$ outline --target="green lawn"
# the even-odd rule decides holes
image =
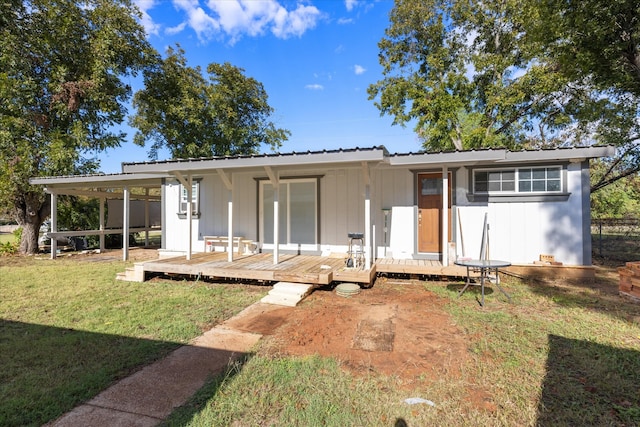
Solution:
[[[55,261],[33,257],[0,257],[0,383],[0,426],[40,425],[55,418],[98,393],[116,380],[161,357],[261,298],[268,289],[254,286],[206,284],[202,282],[152,281],[145,284],[115,281],[116,273],[125,269],[125,262],[91,262],[60,259]]]
[[[422,286],[448,301],[445,308],[467,342],[469,356],[459,372],[446,373],[436,379],[416,378],[409,386],[399,378],[375,373],[353,375],[335,358],[283,356],[261,347],[253,356],[230,367],[227,373],[211,380],[186,406],[179,408],[165,424],[184,426],[389,426],[398,425],[421,426],[562,426],[585,425],[640,426],[640,304],[618,297],[615,273],[594,282],[522,282],[508,278],[503,284],[512,296],[512,303],[496,297],[484,308],[479,308],[471,295],[459,299],[448,283],[413,281],[412,286]],[[82,262],[0,257],[0,426],[41,425],[96,394],[117,379],[154,360],[260,298],[268,289],[251,286],[156,280],[142,284],[114,281],[115,273],[124,269],[125,262]],[[485,408],[469,396],[486,396],[492,404]],[[410,405],[404,399],[419,397],[435,403]]]
[[[320,426],[588,426],[639,426],[640,420],[640,305],[620,298],[617,293],[617,285],[613,277],[596,283],[522,283],[513,279],[503,283],[511,292],[513,303],[494,298],[484,310],[472,303],[472,297],[462,303],[447,283],[423,282],[422,286],[451,301],[446,308],[455,324],[461,328],[468,343],[469,356],[460,373],[448,373],[434,380],[418,379],[410,387],[400,378],[384,376],[372,372],[368,375],[354,375],[345,370],[336,359],[317,357],[275,357],[260,351],[243,365],[210,382],[190,404],[175,412],[166,425],[195,426]],[[425,403],[410,405],[404,401],[411,396],[433,401],[434,406]]]

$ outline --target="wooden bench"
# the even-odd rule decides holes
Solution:
[[[204,236],[205,252],[213,252],[215,247],[222,247],[225,251],[228,247],[228,242],[229,244],[228,236]],[[234,236],[232,245],[236,253],[242,254],[245,253],[252,253],[252,247],[257,245],[251,239],[247,239],[243,237],[238,237]]]

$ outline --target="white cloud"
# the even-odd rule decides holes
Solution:
[[[186,28],[188,22],[184,22],[174,27],[169,27],[165,29],[165,34],[172,35],[173,35],[177,34],[181,32]]]
[[[156,3],[155,0],[136,0],[135,3],[140,10],[142,15],[141,21],[140,22],[143,27],[148,35],[158,35],[162,25],[155,23],[147,11],[155,6]]]
[[[358,0],[345,0],[345,4],[347,11],[351,11],[359,2]]]
[[[206,0],[201,4],[200,0],[173,0],[174,7],[187,14],[186,22],[197,34],[199,39],[204,41],[215,36],[225,36],[232,45],[244,36],[256,37],[271,32],[275,37],[284,39],[295,36],[301,36],[307,31],[315,27],[322,14],[315,6],[298,4],[295,9],[288,10],[277,0]],[[172,29],[176,32],[181,26],[177,26]]]
[[[353,67],[356,75],[360,75],[365,73],[366,71],[367,70],[363,67],[357,64]]]
[[[284,8],[280,8],[277,15],[274,20],[274,26],[271,30],[276,37],[285,39],[291,36],[300,36],[309,29],[313,29],[321,15],[320,11],[314,6],[310,6],[298,5],[297,9],[287,13]]]
[[[200,40],[205,40],[209,38],[219,31],[220,27],[219,22],[215,19],[207,14],[200,6],[198,0],[174,0],[174,6],[179,10],[186,12],[188,25],[195,31]]]
[[[339,25],[343,25],[350,24],[354,22],[354,20],[350,18],[339,18],[337,22]]]
[[[306,89],[313,90],[323,90],[324,88],[325,87],[319,84],[309,84],[305,86]]]

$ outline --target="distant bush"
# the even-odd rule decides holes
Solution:
[[[17,228],[13,233],[14,237],[12,241],[0,242],[0,255],[11,255],[17,253],[21,240],[22,232],[22,228]]]

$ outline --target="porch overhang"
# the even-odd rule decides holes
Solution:
[[[36,177],[29,180],[30,184],[35,185],[42,185],[48,193],[67,194],[64,190],[75,190],[93,188],[122,188],[126,186],[135,187],[160,187],[163,177],[156,174],[143,174],[123,173],[121,174],[106,174],[84,175],[49,177]]]

